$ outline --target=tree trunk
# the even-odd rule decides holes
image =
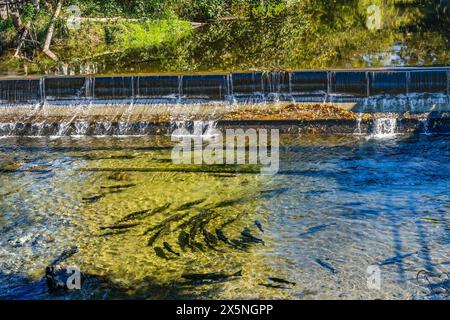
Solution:
[[[5,6],[0,6],[0,20],[6,20],[8,17],[8,12],[6,4]]]
[[[14,56],[16,58],[20,58],[20,52],[23,46],[25,41],[29,34],[30,23],[26,23],[28,24],[23,28],[21,37],[20,38],[19,43],[16,49]]]
[[[13,11],[11,11],[10,15],[12,19],[14,26],[18,31],[22,30],[23,27],[22,22],[19,11],[17,8]]]
[[[52,41],[54,31],[56,22],[59,17],[62,8],[63,0],[59,0],[52,19],[47,32],[45,43],[43,48],[43,52],[48,56],[55,61],[58,61],[58,57],[50,50],[51,41]]]

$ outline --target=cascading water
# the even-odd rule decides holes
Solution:
[[[214,121],[173,121],[171,128],[171,135],[174,137],[201,137],[205,139],[211,138],[217,134],[216,128],[218,123]]]
[[[450,107],[450,70],[446,68],[379,71],[320,71],[245,73],[221,75],[103,77],[82,77],[27,79],[16,80],[0,79],[0,135],[131,135],[147,134],[153,130],[149,116],[163,111],[169,114],[172,122],[182,119],[188,122],[196,119],[197,110],[201,113],[202,106],[215,104],[223,109],[237,105],[254,105],[256,109],[262,104],[283,102],[315,102],[354,103],[353,111],[358,113],[355,134],[364,134],[363,117],[365,113],[424,113],[434,111],[449,111]],[[379,136],[395,134],[397,120],[379,115],[374,124],[373,134]],[[3,117],[5,109],[23,112],[14,119]],[[182,117],[171,117],[174,107],[184,109]],[[215,119],[214,115],[207,115],[206,119]],[[58,110],[64,110],[64,116],[60,116]]]
[[[377,138],[391,138],[395,136],[396,135],[397,119],[396,117],[391,117],[387,118],[378,118],[374,120],[374,126],[373,131],[370,137]]]

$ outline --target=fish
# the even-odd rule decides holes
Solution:
[[[174,250],[168,242],[163,242],[163,245],[166,250],[171,253],[177,255],[175,256],[180,256],[180,254],[178,252],[174,251]]]
[[[205,229],[203,229],[203,236],[206,243],[209,247],[213,247],[217,245],[218,244],[218,240],[213,234],[209,232]]]
[[[105,196],[103,195],[93,195],[95,196],[82,197],[82,200],[86,202],[95,202],[99,200],[103,197]]]
[[[289,290],[290,288],[280,285],[276,285],[267,283],[261,283],[258,285],[273,289],[276,289]]]
[[[159,247],[155,247],[154,250],[157,256],[161,258],[166,260],[170,260],[166,255],[163,250],[163,249]]]
[[[104,233],[99,236],[103,237],[106,237],[115,235],[119,235],[127,233],[127,230],[121,230],[117,231],[112,231]]]
[[[197,242],[193,242],[191,245],[191,248],[193,251],[196,250],[203,252],[205,251],[205,249],[203,245],[201,243]]]
[[[152,246],[153,244],[160,236],[169,232],[170,228],[166,227],[168,226],[163,226],[165,227],[160,228],[154,235],[149,238],[147,244],[148,246]]]
[[[235,249],[244,250],[248,249],[249,247],[248,242],[241,239],[236,239],[238,240],[232,239],[230,241],[230,245],[234,247]]]
[[[186,221],[180,224],[177,228],[178,229],[183,229],[187,227],[197,223],[197,221],[202,219],[206,217],[207,215],[206,211],[201,213],[197,214],[193,216]]]
[[[230,241],[229,240],[225,235],[222,230],[218,229],[214,230],[216,231],[216,236],[217,234],[218,239],[227,244],[230,244]]]
[[[245,199],[241,198],[237,198],[239,199],[235,199],[225,200],[221,202],[215,204],[214,207],[215,208],[219,208],[224,207],[231,206],[235,204],[237,204],[243,201]]]
[[[190,246],[189,234],[187,232],[183,231],[182,230],[179,234],[178,239],[178,243],[180,247],[184,252],[185,250],[185,248]]]
[[[198,200],[186,203],[178,207],[175,211],[183,211],[192,208],[192,207],[202,203],[207,199],[200,199]]]
[[[234,178],[237,176],[234,174],[220,174],[214,173],[216,174],[211,174],[209,175],[213,177],[226,178]]]
[[[308,228],[307,230],[299,234],[298,236],[301,237],[309,236],[324,230],[325,229],[333,225],[335,225],[335,223],[330,223],[332,224],[323,224]]]
[[[264,232],[261,222],[259,220],[255,220],[255,225],[263,234]]]
[[[134,187],[137,185],[135,184],[125,184],[123,185],[104,186],[99,187],[102,189],[122,189]]]
[[[265,241],[252,235],[249,229],[247,228],[246,228],[241,232],[241,236],[242,236],[244,241],[250,242],[259,243],[263,245],[265,245]]]
[[[161,206],[154,209],[149,209],[133,212],[129,214],[120,220],[119,222],[123,222],[131,220],[140,219],[141,219],[147,216],[151,216],[161,212],[165,210],[170,207],[170,203]]]
[[[285,284],[292,285],[296,285],[296,283],[294,282],[289,281],[281,278],[273,277],[269,277],[268,279],[273,282],[275,282]]]
[[[198,231],[201,227],[202,221],[197,219],[193,224],[190,229],[189,234],[191,240],[195,240]]]
[[[265,198],[271,198],[286,192],[289,191],[289,188],[277,188],[279,189],[266,190],[260,191],[261,196],[262,196]]]
[[[78,252],[78,250],[77,246],[72,246],[72,247],[68,249],[63,251],[57,258],[55,258],[51,264],[51,265],[55,265],[59,264],[64,261],[68,259]]]
[[[338,273],[337,272],[337,270],[328,263],[323,261],[319,259],[317,259],[314,261],[324,268],[328,270],[334,274]]]
[[[136,157],[132,155],[120,155],[102,156],[90,155],[86,155],[82,157],[89,160],[109,160],[113,159],[114,160],[129,159],[133,159]]]
[[[199,282],[206,282],[204,281],[213,282],[220,282],[225,281],[231,278],[240,277],[242,276],[242,270],[240,270],[235,273],[231,274],[214,273],[200,274],[184,274],[183,273],[182,278],[192,281]]]
[[[398,255],[387,259],[379,263],[379,265],[383,266],[385,265],[394,264],[404,259],[414,255],[418,254],[418,251],[410,253],[409,253],[402,255]]]
[[[127,229],[140,225],[139,223],[130,223],[132,224],[128,224],[114,225],[110,226],[100,227],[100,230],[104,230],[108,229],[115,230],[120,230]]]
[[[222,229],[228,226],[229,225],[230,225],[236,221],[241,217],[241,214],[239,214],[234,218],[232,218],[228,220],[221,225],[220,224],[220,229]]]
[[[187,216],[188,214],[189,216],[189,212],[185,213],[171,216],[165,220],[161,223],[157,225],[146,230],[143,234],[144,235],[146,235],[158,229],[169,226],[170,223],[173,222],[181,220]]]

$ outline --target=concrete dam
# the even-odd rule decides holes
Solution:
[[[196,75],[161,75],[97,76],[0,78],[0,135],[100,135],[145,134],[165,132],[167,127],[181,121],[187,123],[198,120],[215,121],[219,126],[234,125],[262,125],[293,130],[317,126],[344,133],[373,131],[378,127],[402,131],[413,128],[447,133],[450,107],[450,67],[432,68],[400,68],[355,70],[301,71],[287,72],[283,71]],[[320,118],[309,121],[294,116],[270,119],[246,118],[221,119],[223,114],[249,108],[259,112],[265,109],[294,103],[300,105],[317,104],[332,105],[357,115],[355,119],[337,119]],[[396,128],[392,128],[394,120]]]

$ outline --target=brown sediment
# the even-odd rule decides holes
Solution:
[[[353,105],[324,103],[275,103],[273,104],[238,105],[181,105],[167,106],[135,105],[131,108],[127,105],[105,106],[90,107],[86,106],[47,106],[37,111],[29,107],[22,107],[8,108],[1,111],[0,116],[0,123],[16,122],[25,123],[68,123],[85,122],[93,124],[100,122],[118,123],[123,122],[131,123],[144,121],[158,123],[164,123],[172,121],[251,121],[281,121],[285,120],[304,121],[336,121],[341,120],[354,121],[358,120],[367,121],[380,117],[385,117],[386,113],[359,113],[352,111]],[[428,117],[429,113],[410,113],[397,114],[403,119],[419,120]]]
[[[357,120],[357,114],[352,111],[346,110],[337,106],[324,104],[314,104],[310,105],[306,104],[290,104],[285,106],[264,108],[248,108],[224,114],[221,120]]]

